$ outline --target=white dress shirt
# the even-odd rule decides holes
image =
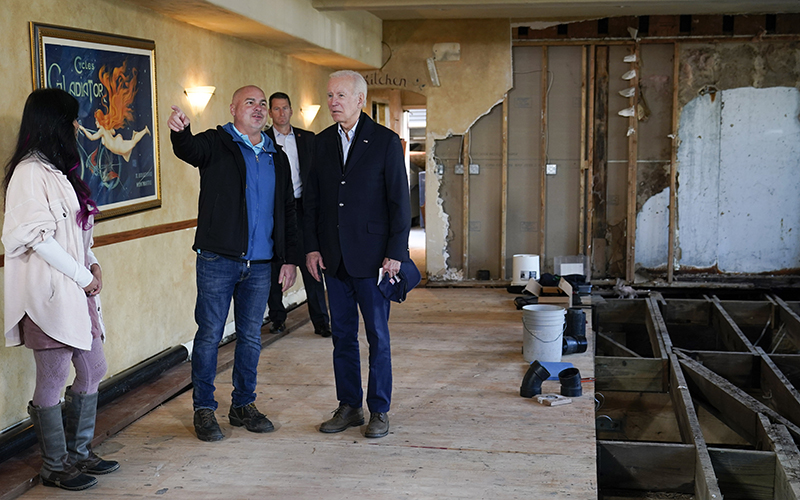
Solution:
[[[281,134],[277,129],[273,127],[273,131],[277,142],[282,147],[288,158],[291,169],[291,175],[294,191],[294,197],[299,199],[302,195],[302,182],[300,174],[299,158],[298,154],[296,138],[293,128],[291,127],[288,135]]]
[[[350,148],[357,128],[358,120],[355,125],[347,132],[345,133],[340,123],[337,129],[339,133],[341,141],[343,154],[343,163],[346,164]]]

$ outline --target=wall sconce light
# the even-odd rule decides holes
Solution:
[[[184,91],[194,111],[199,112],[205,108],[215,90],[215,86],[201,86],[197,87],[187,88]]]
[[[312,123],[316,116],[321,106],[316,104],[312,104],[302,107],[300,110],[305,126],[308,127]]]

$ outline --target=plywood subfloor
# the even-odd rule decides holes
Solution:
[[[218,377],[219,419],[227,439],[213,444],[195,439],[189,391],[160,406],[99,446],[98,453],[123,464],[119,471],[99,479],[99,486],[78,494],[83,498],[120,499],[124,498],[229,499],[279,498],[304,499],[396,498],[533,499],[597,499],[593,396],[594,382],[584,381],[582,396],[569,405],[548,408],[518,396],[520,383],[527,367],[521,355],[522,338],[521,313],[514,308],[511,295],[499,289],[416,289],[405,304],[393,306],[391,327],[393,340],[394,387],[390,435],[377,441],[363,438],[363,426],[337,434],[321,434],[317,428],[337,406],[332,376],[330,340],[315,336],[309,323],[264,349],[261,357],[257,405],[276,423],[277,432],[261,435],[230,426],[227,420],[231,371],[226,369]],[[76,498],[76,494],[37,485],[20,498]],[[579,367],[582,377],[593,377],[593,359],[588,353],[563,358]],[[558,392],[558,381],[547,381],[544,392]]]

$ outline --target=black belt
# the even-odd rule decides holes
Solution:
[[[219,256],[232,261],[236,262],[245,263],[249,265],[252,264],[264,264],[271,263],[273,259],[250,260],[239,257],[226,255],[217,253],[216,252],[212,252]],[[202,250],[198,250],[198,254],[202,252]]]
[[[244,258],[222,255],[220,254],[221,257],[237,262],[245,263],[249,265],[252,264],[264,264],[271,263],[273,259],[252,260],[244,259]]]

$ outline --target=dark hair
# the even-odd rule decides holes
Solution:
[[[271,109],[274,98],[275,99],[284,99],[288,101],[290,108],[291,106],[291,101],[289,97],[286,93],[280,92],[274,92],[269,98],[269,106]]]
[[[74,121],[78,118],[79,104],[76,99],[63,90],[53,88],[36,90],[28,96],[23,112],[16,148],[7,164],[3,188],[6,193],[16,167],[27,156],[37,153],[43,156],[65,175],[77,194],[81,206],[76,220],[81,228],[88,229],[92,226],[89,221],[91,215],[99,214],[96,203],[92,200],[90,189],[80,176],[78,170],[80,159],[74,125]]]

